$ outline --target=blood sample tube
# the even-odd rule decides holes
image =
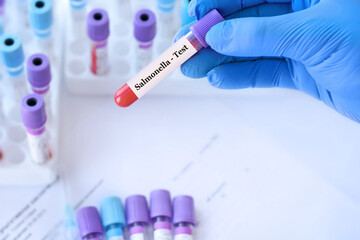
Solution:
[[[29,11],[30,19],[30,23],[33,29],[38,41],[38,46],[41,51],[51,57],[52,57],[52,41],[51,32],[52,28],[51,27],[53,22],[52,5],[52,0],[30,0]]]
[[[71,23],[72,25],[73,35],[76,37],[81,38],[85,36],[85,32],[86,27],[85,23],[86,15],[86,8],[87,0],[70,0],[70,4],[71,10],[72,19]]]
[[[174,36],[175,32],[174,21],[174,14],[175,0],[157,0],[158,6],[158,10],[159,28],[160,36],[163,38],[170,39]]]
[[[120,198],[114,196],[103,199],[101,202],[101,205],[100,210],[103,224],[106,234],[108,240],[124,240],[124,234],[123,229],[126,225],[125,215],[122,203],[121,202]]]
[[[180,13],[181,21],[181,25],[184,26],[196,20],[196,19],[189,16],[188,11],[189,4],[191,0],[181,0],[181,8]]]
[[[0,49],[4,65],[6,69],[7,75],[4,80],[4,85],[2,86],[6,88],[5,95],[3,104],[5,116],[13,121],[21,121],[20,112],[20,103],[22,98],[29,92],[24,71],[24,54],[21,40],[19,36],[15,34],[3,34],[0,39]]]
[[[51,109],[50,96],[50,82],[52,77],[51,75],[50,64],[49,60],[46,55],[42,54],[33,54],[28,58],[27,63],[27,71],[28,81],[30,84],[32,91],[37,94],[41,95],[45,102],[46,112],[48,116],[52,115]]]
[[[152,56],[152,51],[153,41],[155,37],[156,33],[156,19],[155,15],[151,10],[147,9],[143,9],[138,11],[135,15],[134,20],[134,36],[137,41],[136,52],[136,70],[139,71],[151,62]]]
[[[127,107],[146,94],[151,89],[159,83],[183,63],[195,54],[201,49],[208,46],[205,40],[206,34],[211,28],[213,26],[220,22],[224,21],[223,17],[219,14],[217,10],[213,9],[200,20],[191,27],[188,34],[181,38],[151,63],[147,66],[131,79],[116,92],[114,98],[116,103],[121,107]]]
[[[88,14],[87,21],[87,31],[88,35],[91,40],[91,71],[96,75],[104,75],[108,72],[109,68],[107,46],[107,40],[110,34],[109,23],[109,19],[108,15],[106,11],[102,9],[94,9]]]
[[[149,239],[148,226],[150,221],[148,208],[146,198],[141,195],[134,195],[126,198],[126,214],[128,229],[129,227],[130,240],[144,240]]]
[[[22,119],[23,123],[27,130],[28,139],[30,152],[32,158],[35,163],[39,164],[43,164],[47,162],[51,157],[45,125],[47,119],[44,102],[41,96],[36,94],[27,94],[23,99],[21,103],[21,111]]]
[[[94,207],[86,207],[79,209],[77,212],[77,220],[81,239],[86,240],[102,240],[104,239],[103,234],[103,228],[100,216],[98,210]]]
[[[193,240],[193,228],[195,225],[195,217],[194,202],[192,197],[183,195],[184,196],[178,196],[174,198],[173,203],[173,207],[174,215],[173,220],[174,228],[174,240]]]
[[[151,192],[150,199],[150,216],[153,224],[154,234],[154,240],[171,240],[172,238],[171,226],[172,212],[171,199],[169,191],[165,190],[156,190]]]

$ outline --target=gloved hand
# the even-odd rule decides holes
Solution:
[[[340,113],[360,123],[360,0],[292,0],[238,0],[192,0],[189,7],[189,15],[198,19],[215,7],[227,20],[216,25],[207,33],[206,40],[211,48],[204,49],[182,65],[182,71],[186,76],[194,78],[206,77],[213,86],[224,89],[236,89],[252,87],[282,87],[300,90],[322,101]],[[187,33],[191,24],[181,29],[176,36],[175,40]]]

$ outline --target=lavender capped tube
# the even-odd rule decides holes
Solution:
[[[47,119],[44,102],[41,96],[36,94],[27,94],[21,102],[21,111],[22,119],[23,123],[27,130],[28,139],[30,152],[32,158],[35,163],[39,164],[43,164],[47,162],[51,157],[48,141],[46,133],[45,124]]]
[[[32,91],[37,94],[41,95],[45,102],[46,110],[47,114],[50,115],[52,114],[50,106],[51,106],[50,99],[50,84],[52,77],[50,67],[50,62],[47,56],[43,54],[33,54],[28,58],[27,63],[27,69],[28,81],[30,84]]]
[[[4,7],[5,3],[5,0],[0,0],[0,17],[3,17],[4,15],[5,9],[5,5]]]
[[[147,202],[145,197],[141,195],[134,195],[127,198],[125,206],[126,212],[127,224],[129,231],[130,236],[130,240],[145,240],[149,239],[148,230],[149,225],[150,221],[149,212]]]
[[[153,224],[154,234],[154,240],[172,240],[171,224],[172,214],[172,210],[171,199],[169,191],[165,190],[156,190],[151,192],[150,199],[150,216]]]
[[[77,220],[81,239],[86,240],[100,240],[104,239],[104,233],[102,224],[99,212],[98,211],[95,207],[86,207],[79,209],[77,212]]]
[[[98,75],[105,75],[109,71],[108,54],[107,46],[108,42],[107,41],[110,34],[109,23],[109,17],[106,11],[102,9],[94,9],[88,14],[87,21],[87,32],[89,37],[91,41],[91,70],[93,74]]]
[[[173,203],[173,208],[174,214],[173,218],[174,230],[174,240],[193,240],[193,228],[195,225],[195,217],[194,202],[192,197],[191,196],[187,196],[183,195],[185,196],[178,196],[174,198]]]
[[[152,58],[153,45],[153,41],[156,35],[156,16],[151,10],[147,9],[142,9],[137,12],[134,17],[134,36],[137,41],[136,52],[136,70],[139,71],[151,62]]]

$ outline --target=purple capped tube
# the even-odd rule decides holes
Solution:
[[[147,9],[142,9],[137,12],[134,17],[134,36],[137,42],[136,49],[136,72],[142,69],[151,62],[152,58],[153,45],[153,41],[156,35],[156,16],[151,10]]]
[[[194,202],[192,197],[191,196],[181,195],[183,196],[178,196],[174,198],[173,203],[173,208],[174,214],[173,218],[174,230],[174,240],[193,240],[193,228],[195,225],[195,217]]]
[[[51,100],[50,93],[50,84],[52,77],[50,67],[50,62],[47,56],[43,54],[34,54],[29,57],[27,61],[27,69],[28,81],[30,85],[33,92],[40,95],[44,100],[47,114],[52,116],[51,107],[50,98]]]
[[[81,239],[86,240],[103,240],[104,238],[104,233],[103,226],[101,220],[100,215],[98,211],[95,207],[86,207],[82,208],[77,211],[77,221],[81,238]]]
[[[98,75],[105,75],[109,71],[108,54],[107,46],[108,42],[108,38],[110,34],[109,23],[109,18],[108,14],[105,10],[101,9],[94,9],[88,14],[87,21],[87,32],[89,37],[91,41],[91,70],[93,74]]]
[[[22,121],[27,130],[30,154],[34,162],[38,164],[43,164],[47,162],[51,157],[51,153],[48,142],[45,126],[47,119],[44,102],[41,96],[37,94],[28,94],[22,99],[21,104],[21,111]]]
[[[153,225],[154,233],[154,240],[171,240],[172,238],[171,224],[172,214],[172,208],[171,201],[170,192],[166,190],[156,190],[151,192],[150,199],[150,215]]]
[[[125,204],[127,224],[129,231],[130,236],[130,240],[145,240],[149,239],[149,226],[150,220],[148,207],[147,202],[145,196],[141,195],[134,195],[127,198]]]

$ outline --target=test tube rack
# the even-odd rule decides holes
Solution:
[[[7,118],[0,120],[0,147],[2,155],[0,162],[0,185],[27,185],[31,186],[48,184],[57,178],[58,149],[59,129],[59,109],[61,70],[61,47],[63,42],[61,38],[62,34],[63,24],[61,24],[62,4],[58,1],[53,1],[54,6],[53,11],[54,18],[53,29],[53,35],[57,34],[53,39],[53,56],[50,60],[52,75],[51,85],[50,83],[52,117],[46,124],[47,133],[49,138],[49,144],[51,148],[52,158],[46,163],[42,165],[35,164],[31,158],[28,145],[26,130],[21,121],[11,121]],[[5,33],[17,33],[21,38],[26,60],[32,54],[41,52],[36,38],[27,20],[26,13],[27,2],[26,1],[6,1],[5,9],[4,22]],[[1,66],[0,89],[4,87],[3,85],[7,75],[3,66]],[[24,2],[26,6],[20,6],[21,2]]]
[[[77,36],[74,35],[74,23],[79,24],[74,21],[69,8],[66,26],[65,53],[64,70],[65,68],[65,80],[67,88],[71,93],[82,95],[112,95],[137,72],[135,68],[136,64],[136,41],[133,34],[133,19],[134,15],[139,8],[147,8],[151,10],[156,14],[157,22],[157,36],[155,37],[153,49],[153,58],[161,54],[166,48],[172,44],[172,38],[163,39],[159,33],[167,22],[161,11],[157,9],[157,0],[151,0],[146,1],[140,0],[126,0],[122,1],[114,0],[100,1],[102,0],[93,0],[88,2],[82,22],[85,22],[87,14],[94,8],[103,8],[108,12],[110,20],[110,34],[108,42],[108,54],[110,66],[110,70],[106,75],[100,76],[94,75],[90,69],[90,61],[91,57],[90,48],[90,41],[86,33],[86,24],[84,23],[77,31]],[[178,69],[165,80],[149,92],[151,95],[173,95],[177,96],[206,95],[211,95],[220,93],[208,83],[206,79],[196,80],[184,77]],[[174,34],[180,27],[180,1],[176,1],[176,8],[172,11],[174,22]],[[130,7],[124,11],[121,6],[124,2],[128,2]]]

